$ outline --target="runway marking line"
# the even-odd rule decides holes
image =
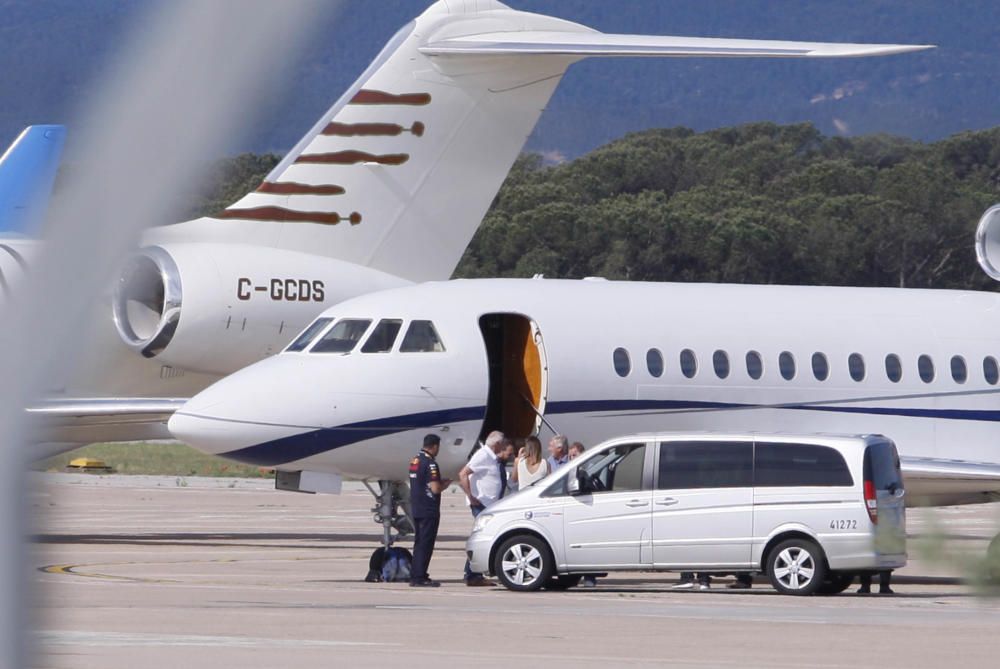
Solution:
[[[179,582],[166,579],[152,579],[137,577],[130,577],[87,572],[79,571],[80,569],[97,565],[73,565],[66,564],[62,565],[50,565],[39,567],[38,571],[51,574],[69,575],[106,580],[142,583],[177,583]]]

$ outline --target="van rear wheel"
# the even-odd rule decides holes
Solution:
[[[780,594],[797,595],[812,595],[818,591],[826,579],[828,570],[821,550],[814,542],[803,539],[791,539],[781,543],[771,550],[768,557],[767,570],[772,585]]]
[[[516,535],[506,540],[497,552],[494,561],[494,572],[502,584],[510,590],[519,591],[536,591],[547,583],[554,570],[553,559],[546,543],[534,535]]]

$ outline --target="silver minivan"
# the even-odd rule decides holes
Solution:
[[[494,574],[511,590],[563,589],[577,584],[582,574],[622,570],[693,571],[711,573],[764,572],[778,591],[787,594],[839,593],[848,587],[856,574],[898,568],[906,564],[904,488],[895,444],[885,436],[668,433],[636,435],[605,441],[533,485],[499,501],[478,517],[466,546],[474,571]]]

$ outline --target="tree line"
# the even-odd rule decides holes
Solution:
[[[539,273],[551,278],[601,277],[632,280],[993,289],[993,283],[978,269],[973,246],[975,227],[984,210],[1000,201],[1000,128],[961,134],[930,144],[892,136],[825,137],[811,124],[756,123],[699,133],[684,128],[662,129],[633,133],[568,163],[547,166],[539,154],[524,154],[518,159],[456,270],[455,277],[528,277]],[[221,163],[193,213],[211,215],[253,189],[279,158],[246,154]]]

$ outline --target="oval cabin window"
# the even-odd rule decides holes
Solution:
[[[616,373],[621,377],[626,377],[630,374],[631,368],[631,364],[629,354],[624,348],[616,348],[613,354],[613,362]]]

